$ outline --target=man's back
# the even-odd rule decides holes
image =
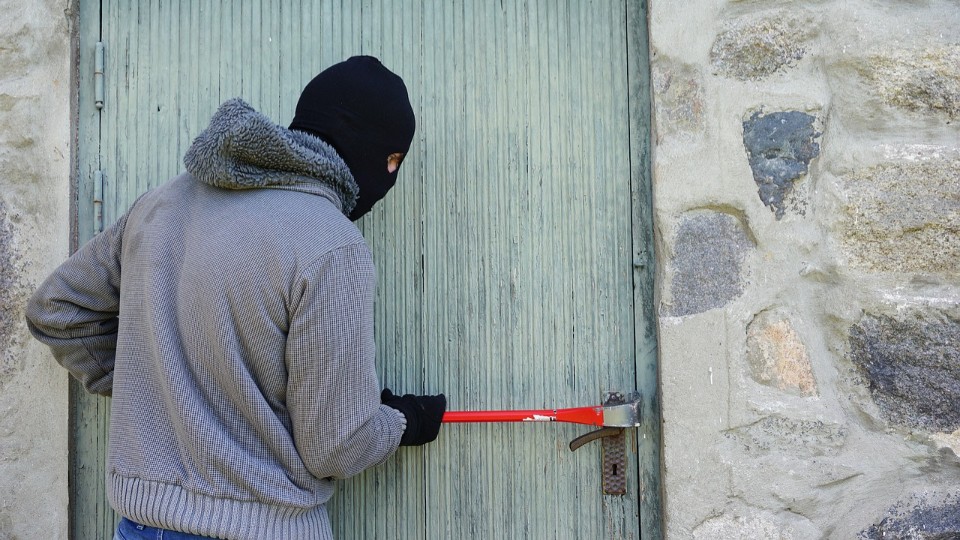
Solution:
[[[224,104],[184,158],[189,172],[142,196],[118,222],[82,248],[38,292],[28,315],[36,335],[50,344],[61,361],[92,391],[113,394],[107,492],[115,509],[139,523],[214,536],[237,538],[325,538],[329,531],[324,504],[332,493],[332,478],[348,477],[384,460],[396,449],[403,431],[403,417],[396,409],[380,404],[373,337],[374,266],[361,234],[343,213],[344,186],[351,176],[334,150],[318,138],[279,127],[237,99]]]
[[[395,184],[399,167],[413,139],[415,118],[403,80],[372,57],[356,56],[327,68],[304,88],[290,129],[281,127],[237,98],[223,103],[183,157],[187,172],[141,197],[116,223],[87,243],[41,285],[28,303],[27,323],[34,336],[49,345],[56,358],[89,392],[113,396],[106,490],[114,509],[123,516],[116,537],[156,538],[168,531],[235,540],[272,538],[331,539],[332,533],[324,504],[331,496],[333,479],[351,476],[385,460],[401,445],[423,445],[437,438],[446,404],[445,396],[395,395],[381,388],[376,374],[373,330],[374,268],[369,251],[352,220],[359,219]]]
[[[288,491],[299,490],[304,507],[324,502],[330,491],[309,473],[296,451],[286,397],[287,378],[286,343],[293,312],[303,294],[310,267],[332,252],[348,252],[357,274],[372,282],[372,266],[360,233],[327,196],[277,189],[226,190],[205,185],[186,173],[140,198],[127,217],[122,243],[123,285],[121,289],[119,337],[114,375],[111,434],[110,467],[122,474],[171,479],[200,491],[290,503]],[[223,464],[232,461],[250,464],[241,478]],[[178,456],[176,470],[170,470],[170,462],[155,459],[155,454]],[[125,451],[123,444],[151,447],[151,453]],[[152,427],[150,432],[139,431],[144,424]],[[251,436],[267,431],[268,437]]]

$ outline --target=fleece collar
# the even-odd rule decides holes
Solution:
[[[332,147],[316,136],[279,126],[237,97],[223,103],[212,117],[210,124],[194,141],[183,158],[186,168],[199,182],[226,189],[280,188],[318,193],[318,188],[331,188],[339,198],[342,212],[348,216],[356,204],[358,188],[347,166]]]

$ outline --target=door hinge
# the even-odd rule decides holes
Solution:
[[[94,93],[95,107],[99,110],[103,109],[104,103],[104,46],[103,42],[97,42],[95,50],[94,88]]]
[[[103,231],[103,198],[104,176],[101,170],[94,171],[93,186],[93,200],[94,234],[98,234]]]

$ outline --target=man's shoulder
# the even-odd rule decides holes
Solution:
[[[274,252],[274,256],[284,259],[292,256],[302,264],[318,258],[326,253],[348,246],[366,246],[362,233],[341,210],[338,198],[321,190],[309,191],[269,187],[235,190],[213,187],[197,181],[188,172],[171,179],[143,196],[143,209],[148,210],[166,200],[190,208],[185,214],[197,214],[196,220],[185,218],[189,227],[200,223],[212,224],[210,216],[217,216],[215,226],[235,237],[238,245],[256,244],[260,249]]]
[[[273,224],[276,234],[288,241],[294,250],[307,258],[318,258],[324,254],[344,248],[359,246],[366,250],[365,239],[357,226],[344,215],[337,204],[325,197],[304,193],[279,191],[272,196],[273,202],[268,210],[270,219],[263,222]]]

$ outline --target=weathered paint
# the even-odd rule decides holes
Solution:
[[[652,248],[649,218],[648,151],[648,104],[643,6],[621,1],[444,2],[304,2],[294,12],[282,1],[157,3],[104,0],[105,90],[101,121],[98,145],[83,137],[88,164],[99,147],[98,167],[104,176],[104,222],[111,223],[139,194],[181,171],[180,157],[221,101],[238,95],[281,124],[291,119],[300,88],[320,69],[353,54],[374,54],[405,78],[417,113],[418,131],[393,193],[360,223],[379,269],[376,336],[383,384],[401,392],[445,392],[454,409],[520,408],[598,400],[610,389],[643,388],[647,416],[641,447],[658,444],[655,366],[652,305]],[[420,537],[639,538],[639,515],[659,517],[649,504],[659,504],[658,457],[645,456],[643,510],[637,476],[629,477],[626,497],[602,496],[599,449],[573,454],[564,447],[585,428],[571,425],[530,426],[469,424],[444,427],[438,442],[422,448],[404,448],[389,462],[341,485],[330,506],[337,538],[411,538]],[[77,417],[94,426],[80,430],[89,440],[80,460],[102,453],[104,412],[80,399]],[[105,509],[96,506],[93,519],[77,515],[106,529]],[[637,472],[637,453],[628,451],[628,470]],[[83,485],[102,484],[101,469]]]
[[[109,399],[87,394],[79,383],[70,378],[70,466],[69,470],[70,502],[70,538],[107,538],[117,519],[107,502],[104,482],[106,477],[105,458],[107,447],[109,416]],[[78,146],[76,186],[78,201],[71,251],[93,236],[98,212],[105,224],[117,219],[114,213],[115,200],[97,208],[93,203],[98,172],[101,168],[100,112],[96,105],[94,75],[96,68],[96,44],[100,39],[101,26],[99,5],[95,2],[79,2],[79,21],[80,47],[78,60],[81,84],[78,89]],[[104,99],[104,108],[116,107],[116,102]],[[105,87],[112,87],[115,81],[105,75]],[[105,61],[111,52],[105,49]],[[104,213],[106,208],[111,214]]]

